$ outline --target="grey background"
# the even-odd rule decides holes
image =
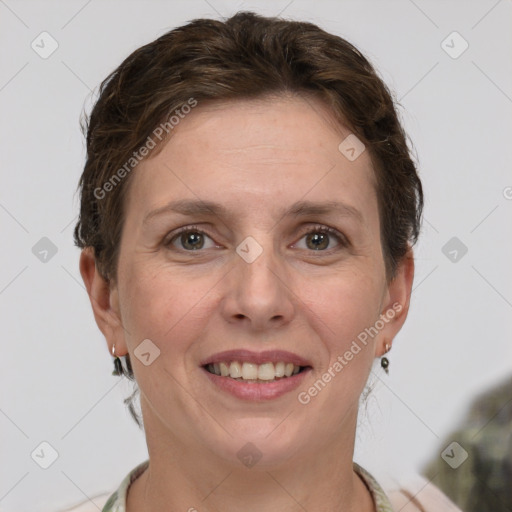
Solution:
[[[44,1],[0,0],[0,152],[1,156],[0,221],[3,246],[0,252],[0,306],[2,337],[0,364],[0,511],[54,511],[116,488],[128,471],[147,457],[144,435],[130,418],[122,402],[132,388],[111,375],[112,363],[104,339],[97,328],[78,269],[79,250],[71,243],[78,205],[75,189],[84,163],[84,146],[77,122],[83,108],[90,109],[93,90],[132,50],[192,18],[228,16],[241,9],[311,21],[355,43],[373,62],[400,102],[403,122],[414,143],[426,195],[425,219],[420,243],[416,247],[416,274],[409,318],[393,345],[389,378],[376,367],[375,389],[361,412],[355,459],[383,479],[416,473],[429,458],[441,456],[441,441],[459,422],[473,397],[511,373],[512,291],[511,287],[512,149],[512,41],[510,0],[450,1],[419,0],[381,1],[310,1],[240,2],[213,0],[175,1]],[[48,469],[42,469],[30,455],[45,440],[60,455]],[[447,54],[441,43],[456,30],[470,45],[457,59]],[[45,60],[31,48],[45,30],[58,42],[58,49]],[[443,252],[444,245],[455,236],[469,250],[454,263]],[[41,261],[46,236],[56,248]],[[455,52],[463,47],[453,36],[448,42]]]

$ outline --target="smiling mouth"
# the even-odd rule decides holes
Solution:
[[[226,377],[237,381],[259,383],[269,383],[288,378],[298,374],[310,367],[300,366],[287,362],[267,362],[262,364],[234,361],[227,362],[212,363],[202,366],[210,373],[222,377]]]

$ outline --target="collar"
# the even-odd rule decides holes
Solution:
[[[128,473],[121,483],[118,489],[110,496],[101,512],[126,512],[126,503],[129,487],[149,466],[149,459],[145,460]],[[354,470],[362,479],[372,496],[375,506],[377,512],[393,512],[392,506],[383,489],[372,475],[354,461],[353,466]]]

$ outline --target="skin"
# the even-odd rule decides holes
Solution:
[[[198,105],[175,129],[160,153],[142,162],[134,171],[126,205],[116,283],[105,281],[97,271],[92,250],[84,249],[80,261],[80,270],[88,292],[96,320],[107,341],[110,352],[114,342],[118,356],[129,353],[139,387],[151,467],[132,484],[128,497],[127,512],[188,510],[209,511],[260,510],[375,511],[371,495],[352,467],[358,404],[375,357],[380,357],[403,325],[408,312],[414,269],[412,249],[402,262],[392,283],[386,281],[372,163],[366,150],[352,163],[337,148],[351,130],[336,123],[319,100],[283,96],[269,99]],[[289,350],[309,360],[313,368],[300,388],[271,401],[255,403],[229,396],[210,383],[198,364],[213,353],[238,348],[259,351],[274,349]],[[398,303],[402,308],[307,405],[299,403],[297,393],[309,389],[349,348],[354,339]],[[142,222],[148,213],[176,199],[198,199],[219,202],[230,211],[227,217],[200,215],[191,217],[170,213]],[[343,202],[360,210],[362,221],[335,213],[303,217],[283,216],[282,211],[299,200]],[[350,241],[347,246],[330,234],[323,250],[316,250],[304,229],[315,226],[334,228]],[[132,353],[143,339],[149,339],[160,349],[160,356],[147,367]],[[194,242],[199,250],[190,249],[187,236],[169,242],[178,227],[198,225],[208,235]],[[250,235],[264,251],[250,264],[237,254],[236,247]],[[236,454],[249,441],[263,454],[253,468],[243,466]]]

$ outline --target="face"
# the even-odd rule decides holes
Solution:
[[[129,352],[141,395],[147,436],[158,430],[159,438],[210,453],[214,457],[239,464],[237,453],[250,440],[263,455],[261,463],[273,465],[300,454],[317,454],[353,440],[359,399],[375,357],[382,354],[384,343],[390,343],[406,317],[412,278],[411,266],[400,268],[394,281],[387,285],[380,236],[380,225],[372,164],[367,151],[351,162],[337,147],[352,132],[334,122],[321,102],[295,97],[198,106],[181,121],[160,153],[135,168],[127,200],[119,257],[117,285],[109,289],[110,315],[98,321],[110,344],[115,342],[117,354]],[[238,370],[248,379],[258,377],[266,382],[234,380]]]

